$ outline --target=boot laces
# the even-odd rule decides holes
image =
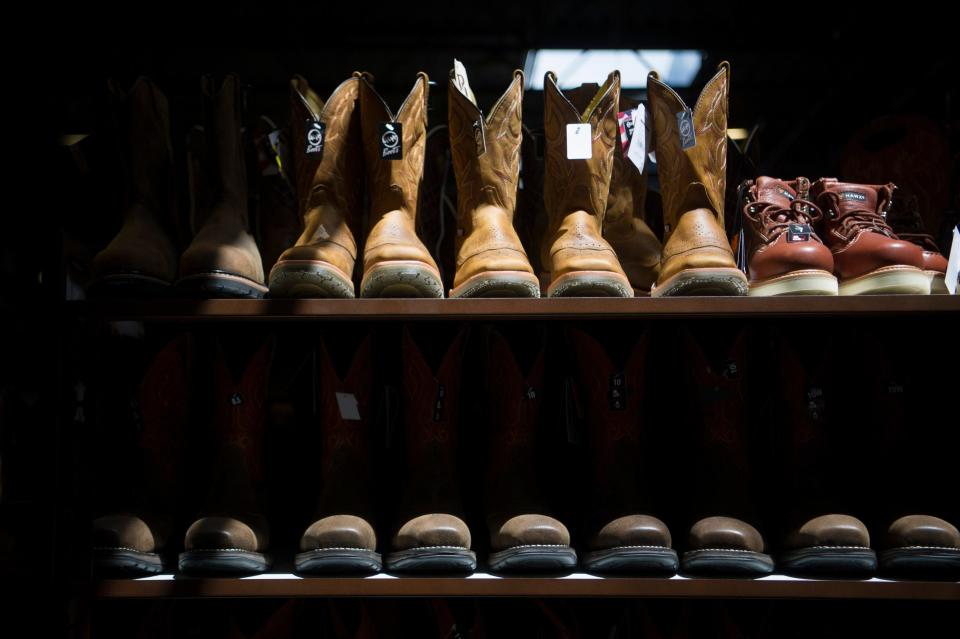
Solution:
[[[775,239],[788,230],[791,224],[803,224],[811,226],[823,217],[820,210],[812,201],[798,198],[791,202],[790,206],[785,208],[774,204],[769,204],[761,211],[758,219],[763,225],[771,241]],[[749,207],[747,212],[752,211],[753,207]]]
[[[895,238],[893,231],[882,214],[866,209],[856,209],[844,214],[839,220],[841,227],[845,234],[849,236],[861,231],[868,231],[880,233],[891,238]]]

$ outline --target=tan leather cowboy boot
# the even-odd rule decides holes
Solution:
[[[614,71],[587,105],[576,105],[558,88],[556,77],[551,71],[546,74],[544,82],[546,153],[544,200],[549,218],[548,231],[542,247],[542,266],[549,271],[550,283],[547,290],[549,296],[599,296],[632,297],[632,289],[612,247],[601,235],[609,190],[613,159],[618,140],[616,111],[620,87],[619,72]],[[579,124],[590,129],[584,133],[590,136],[590,159],[568,159],[567,124]]]
[[[724,232],[729,64],[723,61],[715,75],[704,88],[692,112],[675,91],[660,81],[656,71],[648,75],[649,102],[654,126],[655,149],[663,202],[665,244],[661,261],[661,271],[652,292],[654,296],[681,295],[745,295],[748,291],[747,278],[737,267],[730,244]]]
[[[172,239],[176,215],[173,179],[174,173],[167,98],[150,79],[142,77],[137,80],[124,100],[125,159],[129,170],[130,203],[125,211],[122,228],[108,246],[95,256],[92,266],[93,281],[90,286],[90,294],[134,295],[161,292],[174,282],[177,266],[177,252]]]
[[[358,251],[356,238],[359,233],[363,197],[362,156],[359,121],[359,78],[355,76],[343,82],[325,102],[311,89],[304,78],[297,76],[291,80],[293,151],[299,207],[303,221],[303,230],[295,245],[284,251],[270,273],[270,294],[280,297],[320,297],[351,298],[355,297],[353,273]]]
[[[214,132],[213,144],[217,152],[212,154],[216,161],[217,201],[202,222],[191,244],[183,254],[180,263],[180,278],[176,286],[190,293],[210,297],[261,298],[269,291],[264,284],[263,265],[258,248],[249,228],[247,180],[242,137],[242,93],[239,78],[229,74],[215,94],[209,77],[205,82],[205,98],[212,106],[214,125],[206,130]]]
[[[315,520],[302,535],[295,565],[298,572],[309,573],[378,572],[381,567],[381,555],[376,552],[377,540],[373,525],[375,518],[373,491],[373,457],[371,426],[374,420],[375,397],[373,381],[374,363],[373,337],[367,336],[356,349],[345,376],[341,377],[326,344],[321,343],[319,357],[321,434],[320,491]]]
[[[515,70],[513,82],[484,119],[465,76],[459,77],[456,68],[450,72],[448,108],[452,159],[457,182],[458,211],[457,250],[457,269],[450,297],[540,297],[539,280],[534,274],[514,226],[522,133],[521,118],[523,90],[523,73]]]
[[[443,285],[436,263],[417,234],[416,223],[419,191],[423,174],[425,140],[427,120],[428,76],[421,71],[413,88],[395,115],[374,89],[372,76],[363,73],[359,78],[361,126],[370,196],[370,228],[365,242],[363,258],[363,273],[360,292],[362,297],[443,297]]]

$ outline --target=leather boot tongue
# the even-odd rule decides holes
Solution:
[[[757,201],[773,204],[784,209],[788,209],[793,201],[796,197],[796,192],[783,181],[775,178],[765,177],[759,177],[757,180]]]
[[[857,210],[861,211],[865,210],[873,212],[877,211],[877,194],[876,190],[862,185],[839,183],[830,189],[836,194],[839,208],[839,214],[842,215]]]

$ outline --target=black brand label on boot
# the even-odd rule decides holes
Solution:
[[[866,202],[867,198],[864,194],[856,192],[841,192],[839,195],[841,200],[851,200],[861,202]]]
[[[322,122],[308,120],[306,126],[305,153],[309,155],[318,155],[322,158],[323,149],[325,140],[325,124]]]
[[[796,242],[804,242],[810,240],[811,231],[810,226],[805,224],[790,224],[787,233],[787,242],[791,243]]]
[[[609,384],[609,396],[608,398],[610,410],[621,411],[625,410],[626,406],[626,396],[625,379],[623,373],[619,373],[611,376]]]
[[[438,384],[437,389],[437,393],[435,403],[433,421],[439,421],[442,419],[445,396],[445,388],[442,384]]]
[[[696,145],[695,130],[692,111],[688,109],[676,114],[677,124],[682,150],[686,150]]]
[[[814,386],[807,389],[806,394],[808,415],[812,421],[819,421],[822,417],[825,406],[825,400],[822,388]]]
[[[380,124],[380,146],[382,159],[397,160],[402,159],[402,125],[398,122],[387,122]]]
[[[482,118],[474,122],[473,127],[473,132],[477,156],[482,156],[485,152],[485,141],[484,124]]]

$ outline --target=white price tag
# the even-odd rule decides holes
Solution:
[[[343,393],[337,392],[336,397],[341,418],[350,421],[360,421],[361,417],[359,413],[358,401],[355,395],[351,393]]]
[[[634,112],[633,119],[633,135],[627,153],[627,157],[637,168],[642,174],[646,158],[646,138],[645,107],[641,103]]]
[[[588,123],[566,124],[567,158],[571,160],[588,159],[592,159],[592,136],[591,125]]]
[[[958,273],[960,273],[960,228],[954,227],[953,234],[947,269],[946,271],[945,282],[950,294],[957,295],[957,289]]]
[[[470,86],[466,70],[463,64],[458,60],[454,58],[454,83],[457,89],[459,89],[463,95],[476,105],[477,103],[476,98]]]

